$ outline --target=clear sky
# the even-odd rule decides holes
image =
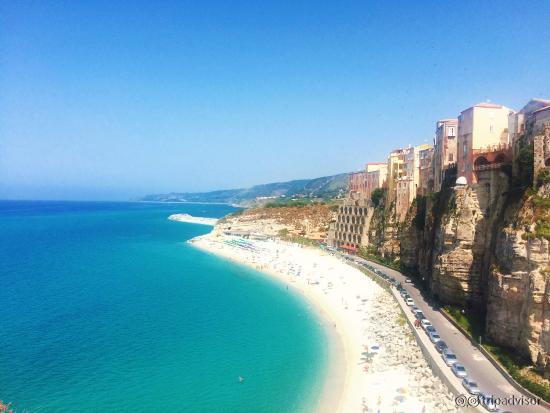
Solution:
[[[550,1],[330,1],[256,1],[252,2],[210,1],[18,1],[0,1],[0,198],[65,199],[126,199],[148,193],[207,190],[248,186],[259,183],[314,177],[360,169],[366,161],[384,161],[388,152],[396,147],[432,141],[436,119],[456,116],[463,108],[487,99],[519,110],[531,97],[550,97]]]

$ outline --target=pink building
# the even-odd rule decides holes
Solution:
[[[349,191],[352,192],[357,193],[364,196],[367,190],[367,175],[366,171],[360,171],[354,172],[349,174]]]
[[[457,139],[458,119],[454,118],[455,119],[445,119],[441,120],[436,123],[436,133],[432,164],[433,186],[433,192],[440,192],[446,170],[450,167],[456,164],[457,158]]]

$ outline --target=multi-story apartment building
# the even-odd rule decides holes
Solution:
[[[454,118],[455,119],[447,119],[439,120],[436,124],[436,129],[434,150],[432,163],[433,189],[434,192],[440,192],[446,170],[450,167],[456,164],[457,152],[457,139],[458,119]]]
[[[359,171],[357,172],[353,172],[349,174],[349,191],[365,195],[367,190],[367,171]]]
[[[423,154],[424,158],[429,157],[429,152],[432,147],[426,143],[415,147],[410,147],[403,149],[404,161],[401,176],[397,178],[396,185],[395,198],[396,214],[398,221],[402,221],[405,217],[408,210],[418,191],[420,182],[420,164],[421,154]],[[429,168],[429,163],[425,166]],[[425,159],[424,162],[430,161]]]
[[[427,147],[429,148],[419,150],[419,181],[416,194],[421,196],[425,196],[429,193],[433,192],[434,183],[432,171],[432,166],[434,151],[434,147]]]
[[[368,163],[366,166],[366,175],[367,173],[366,182],[366,191],[365,195],[367,199],[371,200],[371,194],[375,189],[384,187],[386,184],[388,165],[385,163],[375,162],[377,163]]]
[[[390,153],[388,157],[387,168],[387,173],[386,186],[387,188],[386,203],[388,207],[394,202],[396,201],[397,189],[397,183],[398,179],[404,176],[405,160],[405,149],[396,149]]]
[[[369,208],[370,200],[358,193],[354,192],[350,192],[349,196],[344,199],[343,203],[339,208],[336,222],[332,222],[327,238],[327,244],[332,247],[344,249],[350,252],[356,252],[359,247],[368,246],[368,224],[370,220],[370,214],[372,214],[372,208]]]
[[[508,140],[508,119],[513,110],[504,106],[491,103],[480,103],[461,112],[458,119],[457,158],[457,175],[465,177],[468,184],[478,183],[476,172],[484,170],[511,160],[509,152],[511,148]],[[490,160],[488,154],[492,154]]]
[[[532,99],[519,111],[510,113],[508,117],[508,127],[509,141],[514,145],[520,136],[524,135],[527,132],[535,132],[535,129],[542,130],[544,114],[546,113],[547,121],[550,121],[550,100],[542,99]]]

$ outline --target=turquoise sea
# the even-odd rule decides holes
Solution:
[[[232,263],[196,249],[184,241],[210,231],[210,227],[167,221],[167,216],[173,213],[187,213],[198,216],[220,217],[235,209],[225,205],[66,202],[0,201],[0,400],[12,402],[17,411],[40,412],[232,412],[277,413],[310,411],[322,386],[327,364],[327,337],[317,318],[302,299],[286,291],[285,287],[251,269]],[[240,384],[238,376],[246,377]]]

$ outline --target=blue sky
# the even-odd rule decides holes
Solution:
[[[522,2],[494,1],[334,2],[312,1],[236,2],[188,1],[129,2],[97,1],[82,2],[12,1],[0,4],[0,198],[63,199],[126,199],[148,193],[208,190],[327,175],[359,169],[367,161],[384,161],[388,152],[399,146],[431,141],[436,119],[454,116],[470,105],[486,99],[518,109],[531,97],[550,97],[550,3],[546,0]]]

